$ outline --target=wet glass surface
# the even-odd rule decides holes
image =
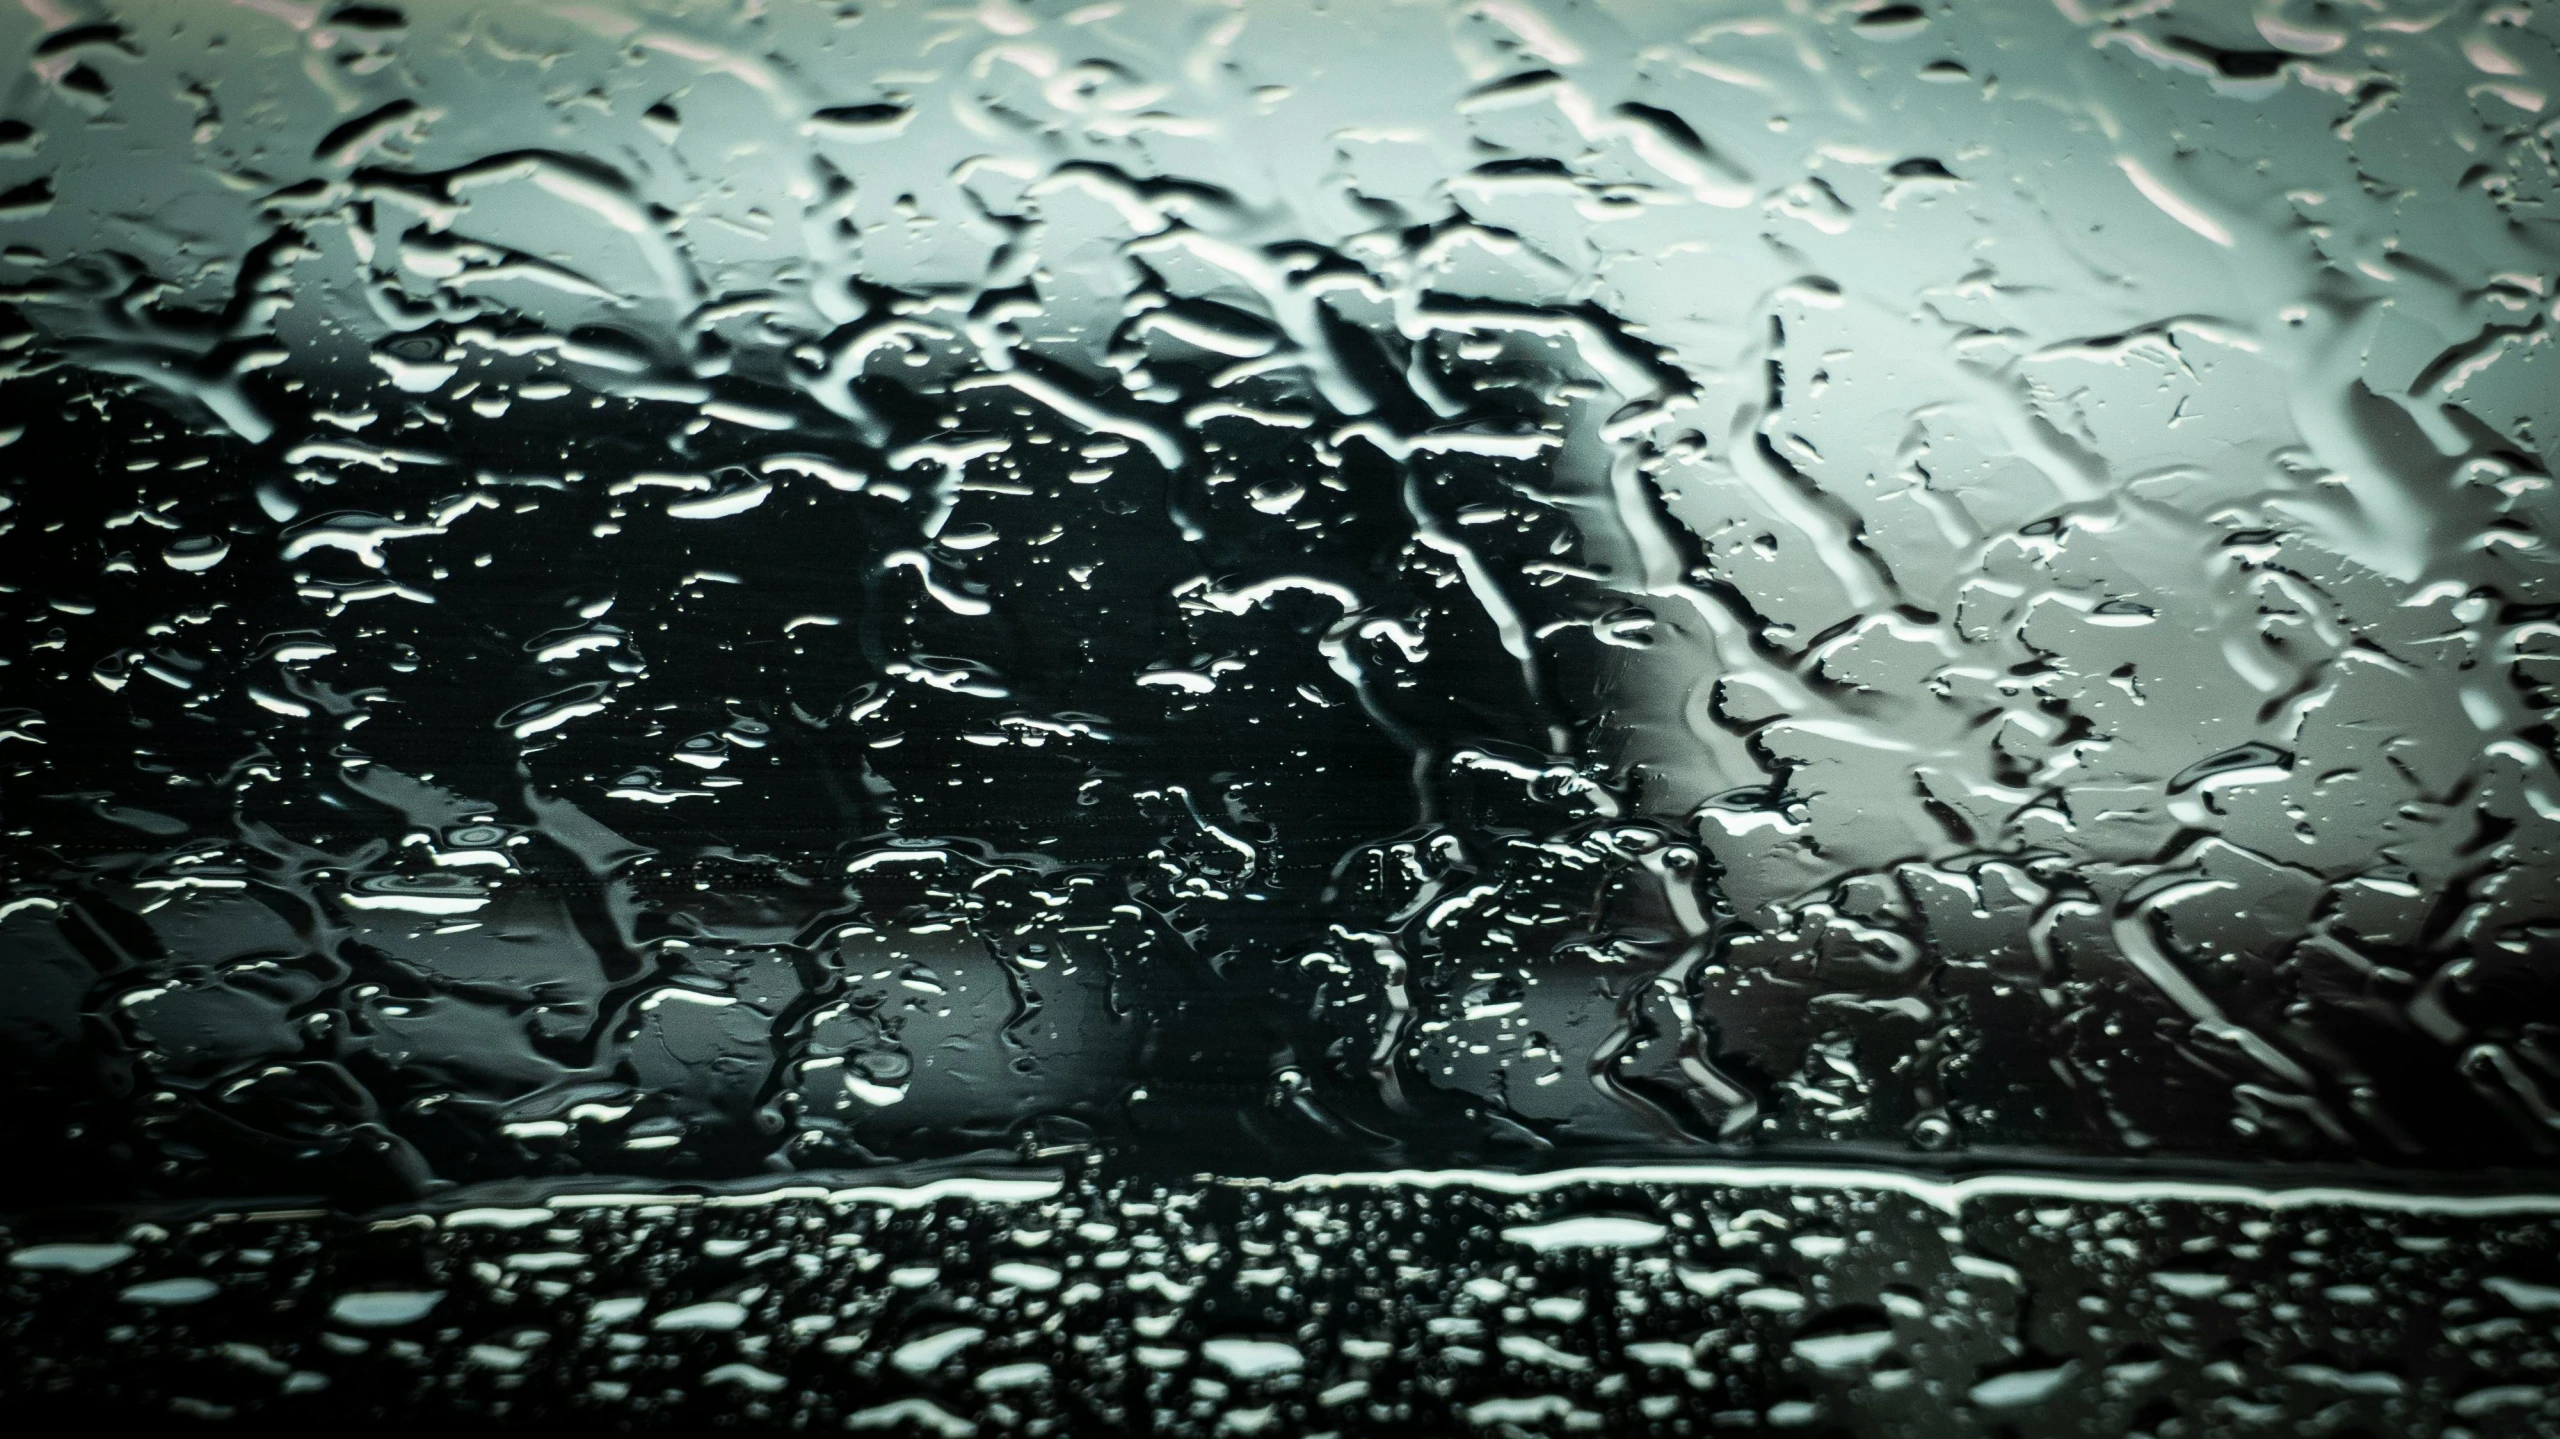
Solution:
[[[0,545],[0,1194],[26,1243],[125,1245],[95,1215],[182,1232],[167,1203],[435,1214],[568,1190],[693,1196],[930,1180],[1150,1187],[1212,1209],[1298,1176],[1674,1163],[2099,1175],[2122,1225],[2172,1176],[2386,1191],[2547,1191],[2560,1148],[2560,585],[2551,550],[2560,39],[2549,7],[2490,3],[1026,3],[22,3],[1,16]],[[1487,1433],[1779,1418],[1780,1393],[1642,1409],[1630,1360],[1574,1349],[1595,1388],[1432,1410]],[[2401,1317],[2367,1328],[2319,1310],[2293,1362],[2385,1392],[2330,1349],[2400,1355],[2413,1405],[2331,1425],[2528,1424],[2542,1393],[2466,1417]],[[1433,1287],[1511,1283],[1465,1247],[1504,1214],[1428,1221]],[[1918,1361],[1920,1403],[2003,1423],[1973,1359]],[[2149,1358],[2020,1338],[1998,1363],[2087,1382]],[[2466,1237],[2545,1266],[2460,1272],[2552,1294],[2547,1222]],[[942,1431],[1081,1420],[851,1407],[823,1421]],[[22,1324],[74,1295],[51,1263],[17,1265]],[[1815,1175],[1795,1197],[1855,1234],[1855,1192]],[[1238,1399],[1200,1431],[1324,1425]],[[1877,1342],[1846,1318],[1784,1375]],[[2198,1208],[2163,1221],[2183,1245],[2250,1222]],[[1256,1323],[1336,1340],[1334,1311],[1280,1308]],[[1478,1357],[1582,1373],[1533,1337]],[[2053,1423],[2150,1426],[2134,1402]],[[1011,1222],[968,1189],[953,1224]],[[2506,1382],[2549,1358],[2464,1361]],[[1585,1170],[1577,1204],[1630,1204]]]
[[[2526,1435],[2550,1432],[2557,1236],[2550,1197],[2456,1203],[2370,1194],[1994,1179],[1947,1185],[1884,1172],[1648,1169],[1525,1176],[1443,1172],[1262,1181],[1000,1176],[701,1194],[558,1191],[354,1223],[313,1209],[175,1216],[18,1247],[11,1257],[17,1413],[78,1420],[107,1407],[332,1434],[421,1414],[507,1432],[881,1432],[963,1439],[975,1434],[1599,1434],[2156,1435]]]

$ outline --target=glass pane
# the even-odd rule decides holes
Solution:
[[[977,1432],[1700,1432],[1723,1425],[2114,1433],[2321,1416],[2336,1432],[2546,1424],[2540,1313],[2560,1304],[2546,1194],[2560,1153],[2560,579],[2551,566],[2557,49],[2547,6],[2265,3],[923,3],[24,0],[0,21],[0,424],[0,1122],[21,1392],[87,1397],[144,1351],[166,1361],[134,1405],[344,1422],[404,1391],[435,1412]]]

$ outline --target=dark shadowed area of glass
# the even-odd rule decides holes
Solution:
[[[293,1347],[386,1365],[485,1418],[517,1404],[918,1432],[1670,1432],[1805,1424],[2148,1431],[2487,1432],[2544,1422],[2560,1151],[2560,575],[2551,546],[2560,440],[2560,11],[2382,0],[865,3],[27,0],[1,14],[0,608],[0,1179],[26,1391],[70,1392],[126,1342],[230,1374],[135,1402],[219,1417],[298,1397],[349,1423],[372,1410]],[[295,1338],[192,1340],[273,1268]],[[207,1214],[287,1237],[217,1244]],[[1400,1273],[1449,1309],[1362,1288]],[[725,1204],[766,1227],[704,1239]]]

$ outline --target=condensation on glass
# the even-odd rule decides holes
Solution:
[[[592,1174],[709,1180],[900,1161],[1100,1153],[1232,1173],[1744,1155],[2546,1166],[2560,1137],[2560,780],[2552,772],[2560,597],[2551,561],[2556,54],[2549,10],[2513,4],[1027,4],[23,3],[0,16],[0,282],[7,302],[0,532],[0,921],[13,1195],[316,1193],[370,1203],[479,1182]]]

